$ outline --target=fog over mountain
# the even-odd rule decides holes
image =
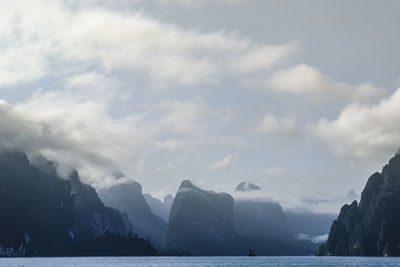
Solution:
[[[56,163],[47,160],[41,156],[36,162],[40,162],[42,167],[34,167],[23,152],[1,150],[0,155],[0,215],[2,219],[0,223],[0,256],[54,256],[127,255],[156,255],[155,249],[145,240],[132,237],[133,230],[127,215],[114,208],[106,207],[99,198],[94,188],[81,182],[79,175],[76,171],[72,172],[67,180],[56,175]]]
[[[327,239],[329,231],[333,221],[337,218],[337,214],[323,213],[316,213],[305,210],[286,210],[284,211],[287,222],[292,233],[299,239],[314,240],[320,242],[324,241]]]
[[[316,244],[309,241],[299,241],[292,237],[281,208],[279,204],[266,201],[236,201],[229,194],[203,190],[186,180],[182,182],[175,198],[163,243],[165,249],[183,248],[194,255],[245,255],[249,249],[257,250],[258,255],[312,255],[316,250]]]
[[[140,184],[131,180],[98,191],[81,181],[77,171],[73,171],[66,179],[57,175],[58,162],[48,160],[41,155],[34,156],[29,160],[24,152],[3,150],[0,156],[0,188],[3,192],[0,208],[3,218],[8,218],[1,223],[3,233],[0,239],[0,256],[105,256],[154,255],[158,252],[167,255],[187,254],[194,255],[245,255],[249,249],[256,249],[260,255],[309,255],[315,252],[316,244],[308,241],[298,241],[292,236],[282,209],[278,203],[258,200],[234,200],[228,193],[217,193],[201,189],[187,180],[183,181],[175,197],[167,196],[164,201],[164,211],[168,209],[169,201],[173,201],[168,224],[160,218],[153,214],[146,201]],[[147,201],[157,201],[147,194]],[[115,176],[124,177],[120,171]],[[22,216],[28,220],[21,220]]]
[[[264,236],[280,240],[285,240],[294,237],[289,228],[287,221],[280,204],[269,200],[257,198],[256,196],[251,197],[252,192],[255,191],[261,190],[260,187],[250,182],[242,182],[236,186],[235,192],[240,192],[235,194],[233,218],[236,231],[240,234],[248,236]]]
[[[197,255],[246,255],[250,249],[256,249],[258,255],[312,255],[318,242],[327,241],[320,251],[322,255],[400,255],[397,210],[397,189],[400,130],[400,48],[400,4],[398,0],[307,1],[279,0],[257,1],[231,0],[34,0],[0,1],[0,256],[40,256]],[[396,155],[380,173],[381,168],[394,153]],[[365,185],[364,179],[374,173]]]
[[[26,0],[0,2],[0,37],[2,41],[0,63],[0,145],[25,152],[29,158],[38,153],[59,163],[58,174],[66,179],[72,170],[77,169],[82,180],[97,189],[104,189],[133,177],[152,196],[160,199],[169,194],[174,195],[184,176],[207,189],[228,192],[247,178],[260,187],[264,197],[276,201],[285,209],[307,209],[317,212],[335,213],[344,202],[348,202],[347,191],[352,190],[359,195],[364,184],[364,177],[377,170],[398,147],[400,127],[392,123],[400,118],[398,81],[400,65],[397,55],[400,39],[397,33],[399,2],[394,0],[382,2],[357,0],[343,7],[343,3],[312,0],[306,5],[291,1],[166,1],[160,0],[138,1],[115,0],[67,1],[36,0],[34,6]],[[114,176],[120,169],[127,177]]]

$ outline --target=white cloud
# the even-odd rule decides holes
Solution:
[[[174,162],[174,170],[186,162],[182,159],[187,153],[210,144],[214,146],[227,142],[231,143],[237,140],[231,140],[227,137],[220,138],[214,134],[215,127],[223,126],[229,119],[224,115],[227,111],[223,108],[214,108],[207,105],[201,98],[191,99],[186,101],[170,100],[155,101],[143,106],[142,110],[117,117],[110,115],[113,108],[113,99],[107,99],[108,93],[105,87],[89,98],[85,90],[78,90],[74,88],[88,84],[101,86],[101,81],[107,85],[109,80],[94,73],[90,73],[72,77],[67,84],[68,89],[44,92],[40,90],[24,102],[13,105],[1,102],[0,109],[0,146],[12,147],[25,151],[30,155],[40,153],[51,159],[57,160],[62,168],[63,175],[73,168],[77,168],[84,180],[97,188],[107,186],[116,182],[111,174],[120,169],[132,178],[143,175],[154,175],[162,161],[158,158],[161,153],[167,155],[168,162]],[[216,122],[214,127],[209,120]]]
[[[67,94],[61,95],[57,93],[39,93],[24,103],[13,106],[5,104],[1,106],[2,111],[0,117],[1,129],[0,133],[1,139],[0,144],[4,146],[23,150],[30,155],[40,153],[51,159],[59,161],[64,175],[72,168],[77,168],[85,180],[95,186],[103,186],[115,182],[111,175],[129,162],[134,165],[136,164],[135,158],[144,150],[149,147],[147,139],[140,133],[107,115],[107,106],[97,102],[89,101],[77,102],[72,100]]]
[[[384,90],[375,86],[370,83],[364,83],[356,85],[351,85],[334,81],[329,77],[325,75],[315,68],[305,64],[299,64],[288,69],[280,70],[274,73],[266,80],[262,82],[265,88],[294,94],[307,94],[314,95],[316,98],[329,100],[333,98],[343,98],[347,100],[365,101],[371,99],[381,96],[384,92]]]
[[[166,24],[136,11],[123,12],[117,8],[111,8],[115,2],[99,1],[59,1],[37,0],[33,6],[30,1],[18,0],[13,3],[0,2],[0,38],[2,42],[0,61],[0,87],[38,82],[44,88],[16,105],[3,104],[1,144],[26,150],[30,154],[41,153],[69,168],[78,168],[84,178],[95,187],[105,186],[113,182],[111,175],[116,169],[130,170],[129,174],[142,175],[151,173],[161,161],[159,154],[167,154],[169,162],[181,162],[184,155],[208,144],[228,146],[243,145],[243,139],[235,136],[218,136],[217,131],[228,124],[234,116],[235,110],[229,107],[213,107],[200,97],[187,98],[178,96],[158,97],[146,92],[149,83],[166,84],[169,89],[179,84],[216,83],[226,74],[242,75],[266,69],[285,60],[299,50],[299,42],[290,42],[280,45],[271,45],[258,43],[235,32],[205,32],[183,29],[171,24]],[[144,88],[135,89],[127,78],[135,75],[146,80]],[[140,96],[134,95],[140,89]]]
[[[228,170],[231,165],[232,161],[235,157],[233,155],[229,154],[222,159],[215,162],[210,165],[209,169],[210,171],[223,170]]]
[[[296,131],[296,119],[292,117],[282,118],[278,118],[271,114],[266,114],[259,122],[255,129],[256,132],[263,134],[278,134],[291,135],[295,133]]]
[[[397,123],[400,119],[400,88],[394,94],[375,105],[363,105],[356,103],[346,106],[341,112],[338,118],[332,121],[325,119],[320,120],[317,126],[316,131],[319,136],[329,142],[334,152],[340,155],[355,156],[361,158],[365,158],[387,156],[395,152],[400,147],[400,125]]]
[[[298,43],[292,43],[275,46],[260,44],[234,33],[228,33],[223,31],[204,33],[192,30],[185,30],[171,24],[165,24],[147,16],[136,13],[124,14],[115,10],[97,7],[87,8],[77,6],[71,7],[58,1],[38,0],[33,6],[30,1],[20,0],[14,5],[1,4],[5,14],[13,14],[5,16],[4,22],[8,28],[0,27],[0,38],[7,41],[3,42],[0,59],[0,86],[21,82],[29,82],[46,76],[79,70],[95,68],[107,73],[114,71],[146,73],[154,82],[172,82],[182,84],[190,84],[200,82],[218,82],[220,75],[228,73],[246,73],[264,69],[282,61],[298,50]]]

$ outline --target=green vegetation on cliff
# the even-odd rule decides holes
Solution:
[[[396,154],[384,168],[381,173],[375,172],[369,179],[362,193],[361,199],[359,205],[356,200],[350,205],[343,206],[337,219],[333,222],[327,242],[320,247],[318,255],[347,256],[400,256],[400,154]]]

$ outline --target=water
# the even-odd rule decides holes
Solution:
[[[350,257],[77,257],[75,258],[4,258],[0,259],[0,266],[14,266],[55,267],[59,266],[72,267],[82,266],[89,267],[96,267],[115,266],[120,267],[135,266],[152,266],[156,267],[167,266],[199,266],[203,267],[226,266],[234,267],[238,266],[242,267],[275,266],[358,266],[362,267],[369,266],[400,266],[400,258],[384,258]]]

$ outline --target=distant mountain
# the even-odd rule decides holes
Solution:
[[[316,213],[308,211],[286,210],[284,213],[290,229],[296,238],[300,239],[319,240],[326,237],[330,230],[333,221],[336,219],[337,215],[328,213]]]
[[[186,180],[181,183],[179,190],[176,195],[171,211],[168,225],[165,233],[163,245],[167,248],[183,248],[188,250],[195,255],[218,255],[222,253],[225,248],[225,244],[238,238],[233,225],[233,199],[229,194],[223,193],[218,193],[203,190],[195,186],[190,181]]]
[[[249,249],[255,250],[257,255],[311,255],[315,253],[317,247],[313,243],[306,241],[287,240],[287,232],[283,233],[284,237],[276,235],[277,238],[271,238],[271,232],[268,228],[274,219],[272,217],[278,214],[284,217],[279,205],[269,203],[241,202],[234,209],[234,199],[228,194],[203,190],[195,186],[188,180],[182,182],[173,203],[167,228],[164,237],[163,244],[163,248],[167,250],[180,249],[186,250],[193,255],[232,255],[243,256],[248,254]],[[241,212],[237,219],[242,223],[239,227],[243,234],[239,234],[235,229],[234,222],[235,210]],[[268,218],[268,214],[263,214],[263,212],[269,213],[270,209],[276,213],[270,214],[271,218]],[[244,212],[246,208],[253,209],[254,212]],[[265,226],[267,230],[263,228],[263,223],[267,223]],[[248,214],[250,218],[243,218]],[[257,210],[261,213],[257,215]]]
[[[138,183],[132,180],[127,183],[117,184],[105,190],[100,190],[99,195],[103,202],[110,207],[114,207],[128,214],[129,219],[132,225],[133,231],[139,235],[150,239],[155,246],[159,246],[161,239],[166,227],[166,222],[160,218],[153,214],[142,193],[142,186]]]
[[[116,209],[105,207],[92,187],[81,182],[76,171],[71,174],[70,179],[63,179],[57,176],[55,167],[58,165],[42,158],[34,164],[30,162],[25,154],[21,152],[3,152],[0,156],[0,219],[0,256],[50,256],[75,255],[79,247],[84,247],[83,242],[92,242],[92,244],[98,244],[96,240],[107,235],[113,234],[115,239],[130,244],[131,248],[138,249],[127,252],[120,250],[119,246],[114,246],[114,252],[119,250],[118,254],[131,255],[152,255],[156,253],[153,247],[144,240],[134,237],[128,238],[129,234],[132,230],[126,215],[122,214]],[[102,254],[96,247],[90,247],[85,250],[87,254]]]
[[[170,212],[174,199],[172,195],[168,194],[168,195],[164,197],[163,201],[160,200],[151,196],[151,195],[147,193],[143,195],[152,212],[156,215],[161,218],[166,222],[168,222]]]
[[[237,186],[235,191],[244,192],[252,191],[256,190],[260,190],[262,189],[258,186],[252,183],[248,182],[243,182],[241,183]]]
[[[233,216],[235,228],[239,234],[247,236],[261,236],[268,237],[279,240],[287,240],[293,237],[282,209],[279,203],[259,200],[234,200],[234,211]]]
[[[327,242],[320,248],[319,255],[350,256],[400,256],[400,158],[400,154],[397,153],[383,169],[381,173],[377,172],[370,177],[362,193],[359,205],[356,200],[350,205],[343,206],[337,219],[333,222]]]

